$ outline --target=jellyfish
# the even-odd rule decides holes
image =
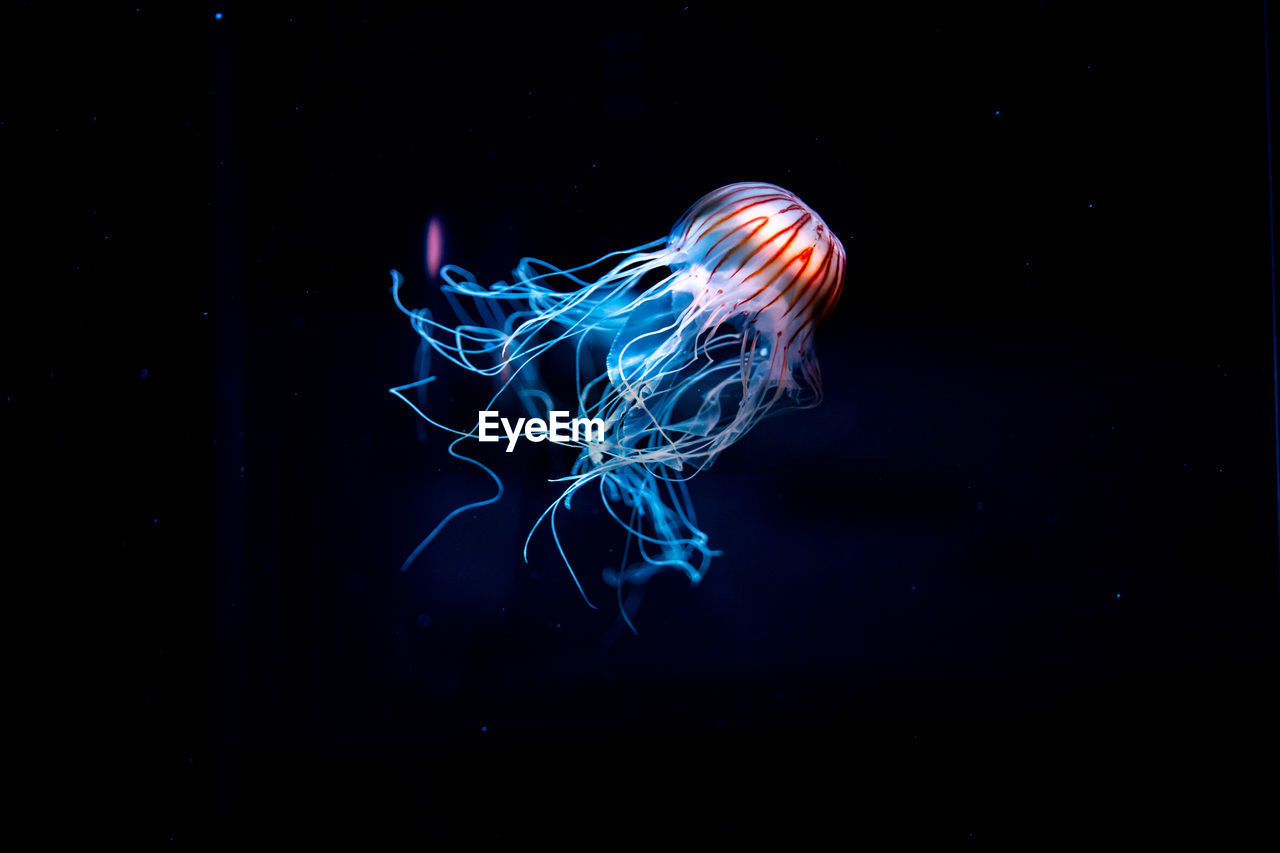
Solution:
[[[632,598],[624,607],[623,588],[635,590],[659,571],[680,571],[696,586],[719,552],[698,524],[687,484],[766,417],[820,404],[823,386],[814,347],[815,330],[833,311],[842,293],[845,255],[841,242],[815,211],[788,190],[768,183],[746,182],[726,185],[703,196],[680,217],[666,237],[565,270],[528,256],[519,261],[510,280],[482,286],[468,271],[450,264],[440,268],[441,289],[459,321],[455,326],[436,321],[427,309],[406,307],[401,297],[404,278],[392,269],[392,297],[419,337],[418,380],[390,389],[429,424],[454,436],[448,453],[483,470],[495,483],[492,496],[459,507],[442,519],[404,561],[405,571],[453,517],[500,500],[504,483],[492,468],[464,452],[466,442],[478,440],[480,423],[455,428],[428,414],[424,395],[433,356],[495,382],[489,410],[503,394],[514,395],[532,416],[547,417],[556,405],[538,372],[552,348],[572,348],[577,416],[604,421],[604,436],[545,436],[577,451],[568,475],[551,479],[562,489],[529,529],[522,553],[544,521],[580,595],[594,607],[556,531],[556,514],[584,490],[596,493],[622,538],[621,560],[601,572],[604,583],[615,590],[622,619],[634,631]],[[416,403],[405,394],[416,388]]]

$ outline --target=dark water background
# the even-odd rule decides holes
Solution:
[[[950,841],[1229,835],[1261,824],[1275,789],[1242,784],[1259,764],[1274,778],[1277,611],[1275,469],[1261,5],[1198,12],[1060,3],[725,7],[694,2],[547,8],[534,4],[261,4],[180,10],[105,3],[88,13],[31,3],[6,26],[9,97],[0,136],[7,164],[42,163],[15,239],[40,251],[40,277],[15,285],[6,319],[6,419],[53,442],[32,517],[58,512],[57,574],[93,612],[69,647],[87,699],[57,712],[92,741],[72,768],[105,771],[86,799],[126,794],[110,816],[136,838],[550,843],[801,839]],[[423,228],[433,214],[444,221],[445,258],[492,282],[529,254],[566,266],[659,237],[700,194],[738,179],[778,182],[807,200],[843,240],[849,259],[845,299],[817,341],[828,399],[820,409],[769,420],[692,485],[701,525],[725,552],[698,589],[669,574],[649,584],[636,637],[620,631],[600,569],[601,519],[589,506],[562,516],[562,534],[600,610],[583,605],[544,531],[521,562],[520,544],[569,459],[526,443],[505,461],[506,500],[455,522],[406,575],[396,567],[445,511],[486,491],[484,477],[446,457],[440,436],[420,444],[412,413],[386,390],[411,379],[415,337],[388,297],[390,267],[407,274],[406,300],[444,312],[423,271]],[[444,378],[430,388],[434,405],[462,404],[476,386]]]

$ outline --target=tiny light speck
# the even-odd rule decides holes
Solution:
[[[219,12],[214,12],[214,19],[219,21],[223,19],[225,13]]]
[[[149,370],[144,368],[139,371],[140,378],[146,379],[149,374]]]
[[[1120,599],[1122,598],[1122,594],[1117,593],[1115,596],[1116,599]]]
[[[485,726],[481,726],[481,732],[483,733],[487,733],[489,727]]]

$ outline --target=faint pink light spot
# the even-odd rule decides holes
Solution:
[[[425,243],[425,259],[428,276],[433,279],[437,276],[441,266],[443,251],[443,227],[439,216],[432,216],[429,220],[427,225]]]

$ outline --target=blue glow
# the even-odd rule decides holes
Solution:
[[[392,298],[420,338],[415,381],[389,389],[428,424],[453,436],[446,452],[482,471],[493,483],[493,494],[450,511],[411,552],[400,569],[405,571],[450,521],[462,514],[498,502],[505,492],[502,478],[486,464],[463,452],[463,442],[478,440],[480,417],[468,411],[469,426],[452,426],[427,413],[426,394],[434,355],[468,372],[493,379],[495,390],[482,411],[503,411],[501,403],[520,406],[528,417],[550,420],[550,412],[573,409],[572,418],[600,418],[606,425],[602,441],[548,436],[548,442],[576,449],[578,456],[567,474],[552,480],[564,489],[540,514],[525,538],[523,556],[527,563],[530,539],[544,523],[580,595],[594,607],[561,541],[555,518],[583,491],[595,496],[623,536],[620,560],[601,571],[604,582],[615,590],[620,616],[630,628],[644,582],[660,571],[675,570],[699,584],[718,551],[709,547],[707,534],[699,528],[687,483],[764,418],[791,408],[809,408],[821,401],[820,376],[809,340],[817,314],[772,307],[737,299],[708,283],[717,259],[706,260],[706,245],[721,245],[714,235],[703,243],[679,243],[674,229],[672,235],[565,270],[530,256],[519,260],[511,281],[484,286],[469,272],[450,263],[439,268],[440,290],[460,325],[438,323],[427,308],[407,308],[401,298],[405,277],[392,269]],[[801,284],[833,306],[843,274],[844,249],[815,214],[805,219],[831,262],[831,277]],[[575,399],[558,406],[538,372],[553,347],[570,351]]]
[[[214,19],[217,20],[222,20],[224,16],[225,15],[221,12],[215,12],[214,15]]]

